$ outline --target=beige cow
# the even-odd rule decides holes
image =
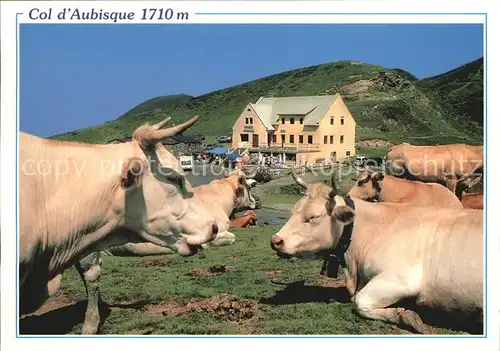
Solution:
[[[234,209],[255,209],[256,202],[250,190],[252,184],[243,171],[237,170],[229,174],[225,172],[225,179],[215,180],[207,184],[193,188],[194,192],[209,212],[216,220],[219,232],[214,240],[201,245],[205,250],[209,246],[218,246],[229,245],[235,242],[235,235],[229,231],[229,216]],[[83,330],[84,334],[93,334],[97,332],[100,321],[98,305],[100,292],[98,282],[101,276],[101,253],[95,252],[80,260],[76,265],[86,289],[88,302],[85,321],[88,321]],[[140,256],[170,254],[176,252],[169,248],[156,245],[152,243],[130,243],[103,250],[102,255],[113,256]]]
[[[355,184],[348,193],[349,196],[368,201],[388,202],[399,203],[407,203],[415,205],[431,205],[450,208],[463,208],[459,199],[449,189],[442,185],[437,183],[425,183],[417,181],[412,181],[384,174],[381,172],[376,172],[364,171],[358,178]]]
[[[25,133],[20,133],[20,193],[19,298],[21,315],[33,312],[39,308],[59,287],[63,271],[90,253],[129,242],[148,242],[167,247],[184,256],[196,254],[201,245],[214,239],[218,231],[214,217],[209,214],[181,172],[178,160],[161,144],[162,140],[185,130],[198,120],[198,116],[169,129],[160,129],[169,119],[162,121],[153,126],[145,125],[136,129],[131,142],[121,144],[95,145],[42,139]],[[94,313],[89,311],[83,331],[95,329]]]
[[[306,188],[306,195],[295,204],[291,218],[271,239],[271,247],[282,257],[308,257],[320,253],[330,253],[339,260],[345,279],[345,284],[358,313],[366,318],[400,324],[421,333],[433,333],[433,328],[423,323],[416,311],[393,305],[406,298],[413,298],[418,306],[430,307],[434,311],[441,310],[482,322],[483,300],[483,212],[479,210],[442,208],[430,206],[418,206],[390,203],[374,203],[339,196],[332,178],[332,188],[322,184],[306,184],[299,176],[294,175],[297,182]]]
[[[463,144],[457,144],[426,146],[419,146],[403,143],[389,148],[386,159],[386,164],[391,174],[400,177],[427,182],[436,182],[441,183],[455,193],[455,187],[458,180],[465,176],[474,174],[474,178],[483,179],[476,172],[482,171],[483,159],[483,146],[479,146]]]
[[[235,235],[228,231],[229,227],[229,216],[234,210],[247,209],[255,209],[256,202],[251,192],[252,183],[243,171],[237,170],[230,173],[224,172],[225,179],[216,179],[209,183],[192,188],[208,211],[216,220],[219,230],[219,232],[214,240],[201,246],[206,249],[210,246],[220,246],[233,244],[235,241]],[[174,252],[166,247],[162,247],[149,243],[129,243],[103,251],[103,254],[113,256],[131,255],[139,256],[169,254]]]

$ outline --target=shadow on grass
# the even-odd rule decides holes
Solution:
[[[275,305],[284,305],[314,302],[325,303],[336,302],[349,304],[351,302],[349,293],[345,287],[329,287],[313,286],[305,285],[305,280],[302,280],[290,283],[274,283],[285,286],[285,288],[276,292],[274,296],[260,300],[260,304]],[[459,315],[423,307],[416,307],[414,299],[404,299],[398,303],[389,307],[403,307],[415,311],[421,318],[423,322],[433,327],[442,328],[455,332],[463,332],[480,336],[483,332],[483,324],[477,321],[481,318],[481,312],[474,313],[470,319],[464,319]],[[398,327],[409,330],[403,326]],[[352,313],[356,313],[354,309]]]
[[[283,290],[277,291],[275,295],[269,298],[261,299],[259,303],[273,305],[282,305],[312,302],[322,302],[327,303],[331,302],[350,303],[350,297],[348,292],[345,287],[334,288],[330,287],[312,286],[306,285],[304,280],[298,281],[286,284],[278,283],[286,286]]]
[[[21,335],[62,335],[70,333],[77,324],[83,324],[88,301],[84,300],[71,305],[58,308],[39,315],[28,316],[19,320],[19,330]],[[101,319],[100,327],[110,315],[112,308],[127,309],[134,309],[139,310],[146,306],[149,301],[141,301],[129,303],[121,303],[109,305],[102,301],[99,302],[99,312]]]

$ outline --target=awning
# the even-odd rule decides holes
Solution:
[[[234,160],[238,158],[243,157],[237,153],[232,153],[226,156],[229,157],[227,158]]]

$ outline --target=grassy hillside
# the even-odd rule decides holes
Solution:
[[[446,73],[422,80],[417,82],[417,86],[441,104],[448,108],[456,114],[469,116],[472,120],[482,124],[483,122],[483,103],[484,99],[483,84],[483,75],[484,63],[482,57],[474,61],[459,67]]]
[[[162,109],[171,108],[184,102],[194,97],[189,95],[183,94],[173,95],[161,96],[150,99],[138,105],[119,117],[119,119],[123,119],[143,112],[150,112],[158,109]]]
[[[147,122],[154,122],[171,115],[173,123],[177,123],[197,114],[201,116],[200,121],[187,133],[203,133],[208,136],[229,134],[233,123],[248,102],[254,102],[261,96],[266,96],[272,93],[276,96],[316,95],[341,93],[357,122],[357,139],[363,140],[376,138],[393,142],[409,141],[416,144],[421,143],[429,144],[455,142],[482,143],[482,121],[473,112],[477,110],[478,98],[477,88],[483,90],[477,83],[482,75],[482,66],[475,69],[473,63],[457,69],[459,73],[463,70],[471,73],[474,89],[469,89],[471,82],[462,74],[450,84],[439,83],[445,80],[440,76],[418,81],[411,73],[398,69],[388,69],[377,65],[348,61],[338,61],[284,72],[193,98],[186,96],[171,102],[165,97],[151,99],[139,105],[116,120],[92,127],[58,135],[53,137],[60,140],[75,140],[99,143],[104,143],[113,138],[129,136],[138,125]],[[461,109],[457,109],[450,103],[439,97],[448,95],[455,96],[463,101]],[[386,72],[384,77],[379,72]]]

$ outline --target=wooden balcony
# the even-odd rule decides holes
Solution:
[[[248,148],[252,151],[271,152],[295,153],[300,152],[315,152],[320,150],[319,144],[315,143],[308,144],[308,143],[303,144],[281,143],[271,143],[269,144],[260,144],[257,146],[250,144]]]

